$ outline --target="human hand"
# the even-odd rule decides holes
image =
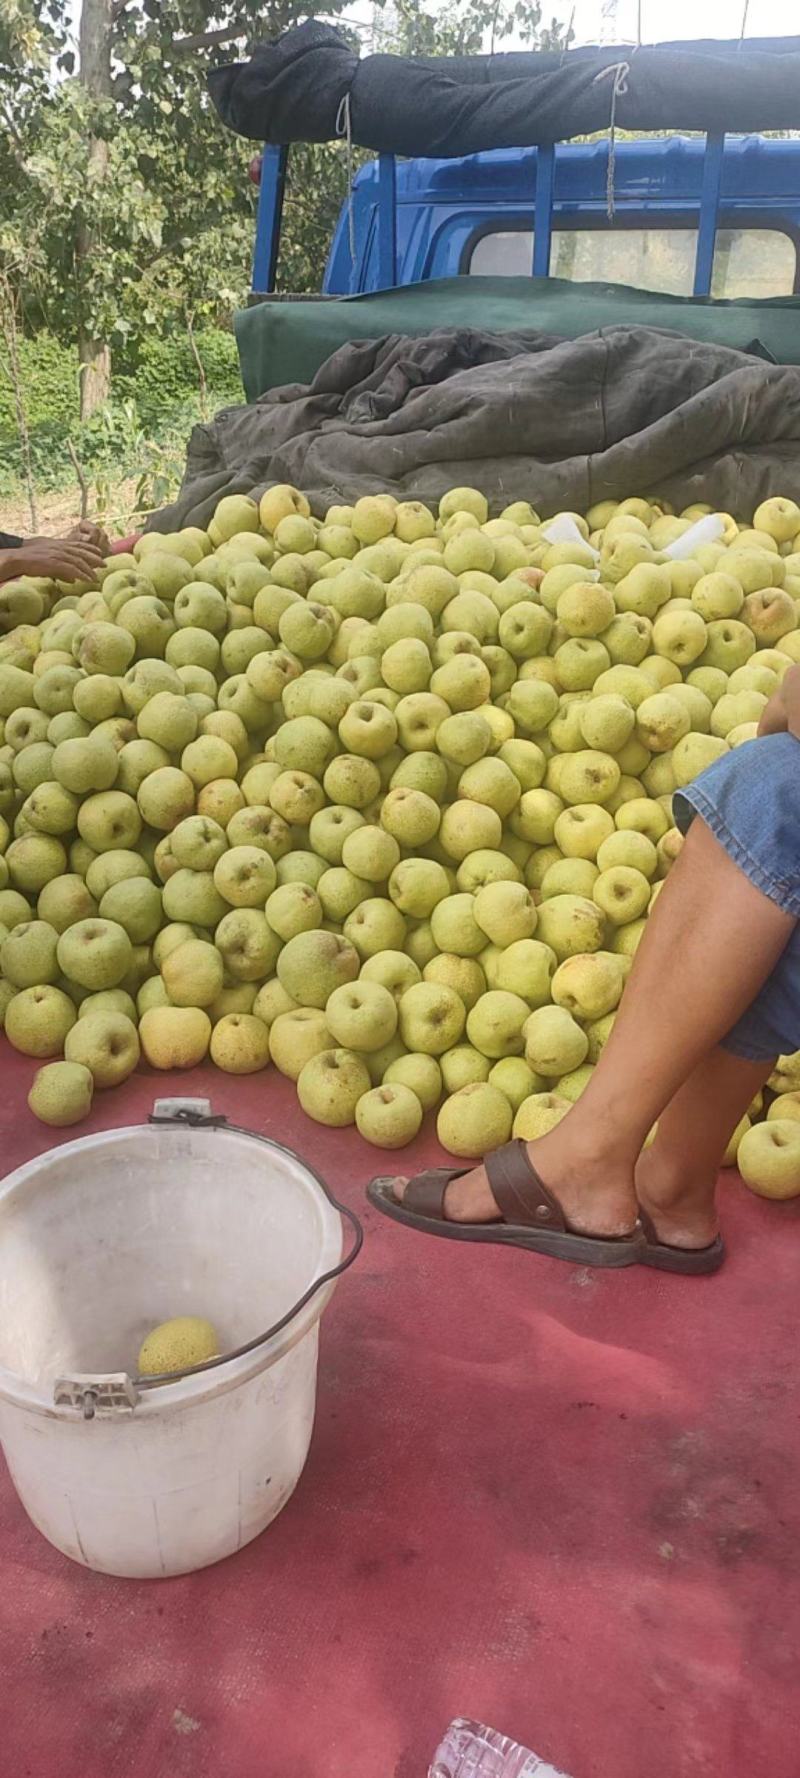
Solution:
[[[46,536],[25,540],[21,546],[0,553],[0,581],[5,582],[25,575],[71,582],[84,581],[92,584],[105,556],[97,544],[81,538],[55,539]]]
[[[762,713],[758,728],[758,737],[788,732],[800,740],[800,665],[791,665],[780,684],[770,698]]]
[[[68,541],[75,540],[85,542],[99,549],[104,557],[110,553],[110,543],[108,537],[101,527],[87,520],[81,520],[68,534]]]

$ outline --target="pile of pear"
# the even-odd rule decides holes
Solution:
[[[453,488],[437,509],[375,493],[315,518],[300,490],[275,485],[258,500],[240,494],[222,499],[206,529],[144,534],[129,555],[109,556],[92,587],[21,579],[0,591],[0,1009],[8,1043],[40,1064],[28,1103],[45,1123],[65,1127],[89,1116],[94,1092],[115,1088],[142,1062],[157,1070],[190,1070],[209,1058],[233,1076],[274,1069],[294,1080],[303,1112],[328,1127],[353,1125],[376,1148],[403,1147],[434,1111],[439,1140],[454,1156],[478,1158],[513,1135],[533,1138],[553,1127],[585,1088],[609,1035],[646,919],[681,848],[672,797],[719,757],[752,741],[767,701],[800,653],[800,505],[779,495],[743,519],[721,514],[715,541],[680,544],[709,508],[673,512],[664,500],[634,498],[546,521],[525,501],[492,516],[480,489]],[[749,1182],[775,1196],[800,1189],[800,1056],[782,1058],[765,1118],[761,1100],[731,1139]]]

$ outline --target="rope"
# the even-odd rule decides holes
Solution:
[[[354,169],[351,106],[351,96],[349,92],[344,95],[338,110],[335,127],[337,137],[346,139],[346,157],[348,188],[348,225],[351,266],[355,269],[357,252],[353,189]]]
[[[598,84],[602,81],[610,78],[613,82],[612,86],[609,127],[609,147],[606,191],[608,220],[613,221],[615,213],[616,130],[616,111],[618,98],[626,95],[628,91],[628,77],[631,71],[631,64],[626,60],[605,67],[595,78],[593,84]]]

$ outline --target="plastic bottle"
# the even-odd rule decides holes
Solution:
[[[566,1778],[565,1774],[559,1772],[531,1751],[491,1728],[465,1719],[456,1719],[450,1725],[435,1755],[429,1771],[429,1778]]]

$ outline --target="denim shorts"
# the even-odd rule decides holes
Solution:
[[[800,742],[790,735],[778,735],[743,744],[715,762],[687,787],[674,793],[673,806],[675,823],[684,834],[697,814],[701,817],[728,855],[760,891],[800,923]],[[762,1061],[800,1049],[800,924],[759,994],[725,1039],[722,1047],[747,1060]]]

